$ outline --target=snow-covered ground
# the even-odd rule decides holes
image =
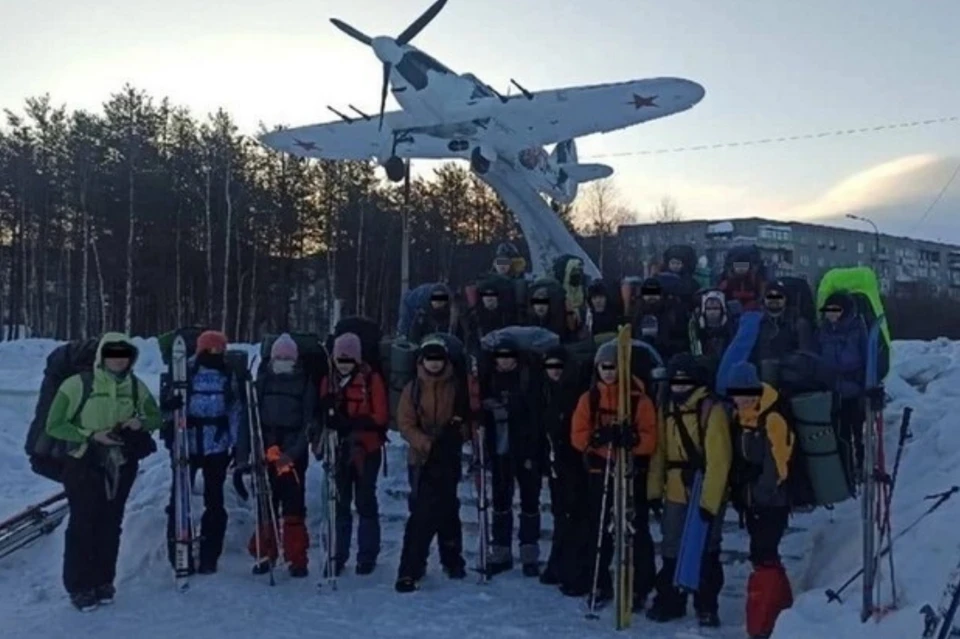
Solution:
[[[597,621],[584,620],[583,602],[562,597],[556,589],[522,577],[518,571],[496,578],[487,586],[445,580],[434,558],[420,592],[401,596],[393,591],[406,511],[405,447],[395,434],[388,448],[389,473],[379,486],[384,551],[373,576],[355,577],[350,564],[337,592],[317,591],[322,549],[317,546],[320,470],[314,466],[307,476],[311,532],[314,536],[309,580],[291,580],[280,572],[276,588],[252,574],[245,546],[251,527],[251,509],[226,488],[230,522],[219,575],[196,578],[189,594],[176,593],[164,548],[164,508],[170,486],[165,454],[159,453],[145,463],[128,506],[118,570],[116,606],[83,616],[70,607],[59,580],[64,526],[34,545],[0,561],[0,637],[57,638],[71,636],[214,639],[223,636],[262,639],[299,636],[377,638],[494,637],[559,639],[614,635],[609,610]],[[827,604],[824,589],[837,586],[860,567],[859,505],[851,501],[833,511],[794,517],[781,548],[798,599],[793,609],[781,616],[775,639],[804,639],[821,636],[911,639],[921,632],[920,605],[931,600],[935,604],[959,550],[956,529],[960,508],[960,495],[951,500],[898,543],[895,551],[900,608],[879,622],[859,622],[859,582],[847,592],[846,605]],[[907,445],[894,501],[894,531],[900,530],[930,505],[922,497],[960,483],[960,433],[954,419],[960,408],[960,343],[897,342],[888,389],[893,400],[886,412],[888,454],[891,464],[901,411],[906,404],[914,407],[913,438]],[[31,474],[22,447],[47,355],[57,344],[46,339],[0,343],[0,518],[57,491],[58,486]],[[725,525],[726,586],[721,601],[722,629],[703,633],[704,637],[745,638],[744,621],[747,537],[731,515]],[[477,521],[473,491],[467,482],[460,486],[468,564],[475,561]],[[142,352],[136,372],[155,390],[162,367],[156,340],[137,340]],[[630,634],[659,639],[695,634],[692,620],[659,627],[638,616]],[[543,555],[547,552],[551,518],[544,514]],[[548,494],[543,492],[543,510],[548,511]]]

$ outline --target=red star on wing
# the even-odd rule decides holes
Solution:
[[[634,93],[631,101],[627,103],[634,106],[638,110],[644,107],[650,107],[659,108],[655,101],[658,97],[657,95],[646,97]]]
[[[294,139],[294,145],[306,151],[317,151],[318,148],[315,142],[303,141],[298,139]]]

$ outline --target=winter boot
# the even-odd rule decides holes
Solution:
[[[90,612],[95,610],[100,606],[95,591],[89,590],[71,594],[70,599],[73,606],[80,612]]]
[[[297,565],[291,564],[288,569],[289,575],[293,578],[304,578],[309,575],[309,571],[307,567],[303,565]]]
[[[721,624],[717,613],[712,611],[702,611],[698,613],[698,622],[700,627],[711,628],[718,628]]]
[[[305,577],[308,563],[307,551],[309,544],[309,538],[303,517],[290,515],[283,518],[283,531],[282,536],[284,557],[290,566],[292,575],[295,568],[298,573],[302,572]]]
[[[417,581],[410,577],[399,577],[395,584],[395,590],[399,593],[410,593],[416,591],[418,587]]]
[[[466,572],[464,564],[462,562],[451,566],[444,566],[443,570],[450,580],[463,580],[466,576]]]
[[[95,589],[94,593],[95,593],[97,600],[100,605],[109,605],[114,603],[115,596],[116,592],[114,586],[111,584],[105,584]]]
[[[363,576],[368,575],[372,573],[376,566],[376,562],[358,562],[355,568],[356,575]]]
[[[676,567],[676,558],[663,558],[661,568],[655,579],[656,592],[653,603],[646,613],[647,618],[655,622],[664,623],[684,617],[686,613],[686,595],[677,590],[673,583],[673,577]]]

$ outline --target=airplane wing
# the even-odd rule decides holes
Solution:
[[[449,140],[440,139],[426,132],[423,125],[415,126],[402,111],[385,113],[384,128],[380,131],[378,119],[365,120],[359,117],[351,121],[337,121],[274,131],[259,136],[261,143],[272,149],[300,157],[333,160],[368,160],[372,158],[389,156],[395,135],[397,135],[396,155],[403,158],[444,159],[458,156],[448,148]]]
[[[592,260],[576,241],[547,203],[543,199],[516,171],[500,163],[495,163],[489,172],[479,177],[498,193],[516,217],[527,242],[531,258],[531,268],[536,275],[547,275],[551,273],[553,261],[558,257],[565,254],[575,255],[583,261],[585,274],[593,278],[601,278],[600,271]]]
[[[609,132],[690,109],[704,97],[705,92],[702,86],[692,81],[676,78],[658,78],[619,83],[566,88],[532,93],[532,100],[520,95],[514,95],[505,103],[489,100],[489,111],[484,114],[494,118],[499,134],[520,135],[534,144],[545,145],[592,134]]]

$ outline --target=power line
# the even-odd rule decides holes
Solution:
[[[885,124],[869,127],[860,127],[785,136],[758,139],[656,149],[620,152],[591,155],[588,159],[658,155],[678,153],[697,152],[731,148],[777,144],[805,140],[811,140],[852,135],[866,134],[952,123],[960,121],[960,116],[949,116],[933,119],[907,121]]]
[[[958,163],[957,167],[938,194],[911,229],[910,233],[913,233],[926,219],[940,201],[960,172],[960,163]]]

